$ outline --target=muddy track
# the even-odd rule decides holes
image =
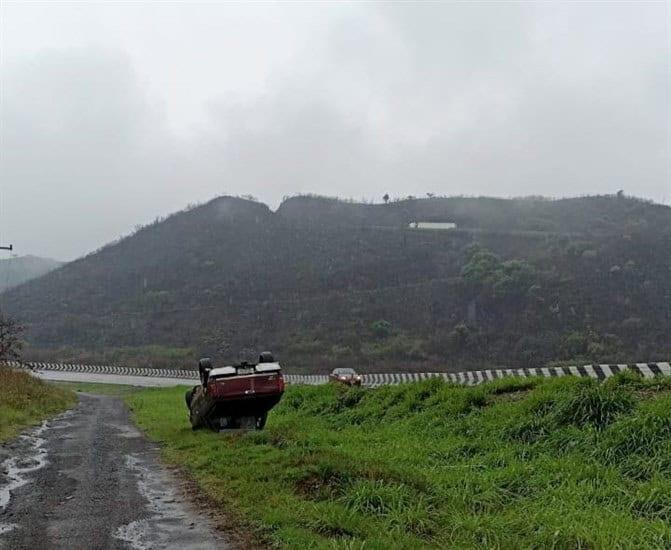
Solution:
[[[142,549],[175,548],[190,549],[231,548],[231,544],[188,502],[173,475],[159,464],[156,447],[148,442],[134,426],[122,401],[115,397],[81,394],[76,408],[13,441],[0,446],[0,549]]]

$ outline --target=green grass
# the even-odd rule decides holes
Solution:
[[[81,392],[104,395],[125,397],[143,389],[137,386],[100,383],[76,382],[50,382],[55,386],[70,390],[77,392]]]
[[[590,379],[507,379],[476,387],[457,387],[436,380],[366,391],[336,387],[290,387],[282,402],[271,414],[265,431],[231,435],[190,431],[181,389],[146,390],[127,397],[139,425],[164,448],[165,460],[186,468],[216,505],[258,534],[261,540],[284,548],[605,548],[671,548],[671,380],[644,381],[632,376],[618,376],[601,385]]]
[[[7,440],[15,436],[23,429],[69,408],[75,404],[76,400],[75,394],[68,390],[50,385],[24,372],[20,372],[0,366],[0,442]]]

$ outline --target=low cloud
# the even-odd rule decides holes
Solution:
[[[386,191],[395,196],[434,194],[544,195],[557,196],[625,191],[660,201],[671,199],[668,22],[663,4],[476,4],[378,4],[341,10],[325,30],[304,29],[306,48],[268,77],[265,85],[254,93],[213,95],[204,107],[205,121],[184,131],[172,124],[169,103],[145,87],[146,75],[137,69],[132,53],[115,48],[56,48],[15,57],[2,65],[2,240],[12,239],[20,251],[72,259],[152,218],[222,193],[252,194],[276,207],[283,196],[299,192],[379,199]]]

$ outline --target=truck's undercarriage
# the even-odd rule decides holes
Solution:
[[[237,365],[213,368],[209,359],[200,359],[199,366],[201,384],[188,391],[185,397],[190,413],[190,420],[193,430],[204,427],[215,430],[230,429],[262,429],[265,425],[268,413],[281,399],[284,389],[284,382],[279,363],[275,362],[271,354],[266,352],[260,356],[259,363],[255,364],[244,362]]]

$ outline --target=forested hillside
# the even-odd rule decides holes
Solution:
[[[43,275],[62,265],[61,262],[47,258],[28,255],[27,256],[15,257],[0,260],[0,292],[25,282]]]
[[[293,369],[323,371],[344,363],[364,370],[425,369],[449,370],[492,365],[538,365],[557,360],[614,361],[669,359],[671,350],[671,208],[621,196],[558,200],[467,198],[408,199],[381,205],[358,204],[316,197],[297,197],[286,200],[276,212],[256,202],[226,196],[174,215],[49,274],[3,294],[2,306],[28,324],[29,352],[43,358],[180,363],[207,352],[231,359],[251,350],[272,349]],[[457,230],[435,231],[408,229],[412,221],[455,222]]]

